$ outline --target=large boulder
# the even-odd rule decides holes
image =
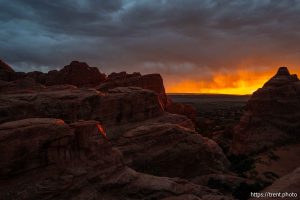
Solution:
[[[10,176],[11,174],[15,174],[31,170],[49,164],[50,160],[50,156],[48,151],[51,145],[51,142],[58,140],[66,140],[72,133],[70,127],[65,124],[62,120],[54,119],[27,119],[23,120],[5,123],[0,125],[0,154],[1,158],[0,167],[0,176]],[[43,132],[47,129],[47,133]]]
[[[154,122],[149,123],[144,123],[129,130],[123,132],[119,137],[112,140],[112,143],[116,145],[124,155],[125,163],[134,169],[138,171],[155,175],[173,177],[192,178],[196,176],[213,173],[222,173],[227,171],[229,163],[219,146],[213,141],[200,135],[188,127],[189,128],[184,127],[180,124]]]
[[[296,75],[290,75],[290,74],[286,67],[281,67],[275,76],[270,79],[263,87],[254,92],[247,104],[245,113],[242,117],[239,124],[235,128],[233,142],[231,148],[231,152],[235,154],[249,154],[264,150],[272,146],[280,145],[290,141],[296,141],[300,137],[299,133],[300,127],[300,82]]]
[[[193,196],[201,199],[207,196],[221,196],[217,191],[195,184],[183,179],[163,177],[158,177],[137,172],[127,167],[124,164],[121,153],[110,144],[99,130],[101,124],[96,121],[81,121],[68,125],[63,121],[59,119],[34,118],[0,124],[0,153],[1,157],[0,168],[0,199],[18,199],[22,200],[29,199],[62,199],[66,200],[73,199],[79,200],[106,199],[112,200],[125,199],[131,200],[142,199],[159,199],[175,197],[182,195]]]
[[[129,88],[116,88],[111,90],[107,93],[102,93],[94,89],[80,88],[73,86],[61,85],[48,87],[41,90],[28,92],[27,93],[21,92],[9,93],[0,95],[0,123],[15,120],[38,117],[42,117],[59,118],[64,120],[69,123],[77,121],[82,119],[86,120],[93,119],[99,120],[108,125],[120,125],[126,123],[143,120],[159,116],[163,114],[163,110],[157,96],[157,94],[151,91],[133,87]]]

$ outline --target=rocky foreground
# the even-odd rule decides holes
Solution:
[[[255,187],[258,182],[241,176],[232,170],[232,165],[220,146],[214,140],[204,137],[195,130],[196,111],[192,106],[172,102],[166,95],[162,79],[159,74],[142,75],[138,73],[128,74],[124,72],[105,75],[96,68],[90,67],[85,63],[74,61],[59,71],[55,70],[47,73],[37,72],[24,73],[16,72],[1,60],[0,68],[0,199],[102,199],[109,200],[126,199],[130,200],[145,199],[183,200],[214,199],[246,199],[250,191],[263,189]],[[296,76],[287,74],[286,69],[281,69],[279,73],[254,94],[249,103],[249,109],[237,127],[230,151],[233,154],[246,154],[279,144],[282,137],[286,141],[295,140],[296,133],[299,129],[299,81]],[[273,107],[263,109],[279,109],[272,113],[257,109],[264,103]],[[277,131],[273,140],[264,140],[275,130]],[[267,129],[257,129],[256,122],[260,121]],[[265,141],[258,146],[254,146],[259,138]],[[284,87],[283,93],[279,93],[279,87]],[[298,178],[292,185],[299,184]],[[256,130],[268,130],[261,133]]]

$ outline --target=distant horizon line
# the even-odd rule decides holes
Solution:
[[[189,93],[170,93],[166,92],[167,95],[215,95],[230,96],[249,96],[253,94],[234,94],[218,93],[191,93],[193,92]]]

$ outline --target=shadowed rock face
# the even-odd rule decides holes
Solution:
[[[118,83],[102,92],[92,87],[78,87],[74,85],[84,86],[94,83],[93,78],[85,83],[79,75],[94,70],[83,63],[73,62],[61,70],[47,73],[35,72],[29,73],[16,79],[2,80],[0,84],[0,155],[0,199],[76,199],[81,200],[104,199],[108,200],[129,199],[127,200],[172,198],[179,199],[224,199],[225,197],[218,192],[180,178],[189,178],[210,173],[220,173],[227,172],[228,162],[222,151],[216,143],[196,133],[192,121],[185,116],[165,112],[166,106],[165,102],[170,103],[165,93],[161,75],[141,75],[137,73],[130,75],[123,73],[110,75],[106,84],[112,84],[111,79]],[[175,177],[179,178],[158,177],[154,175]],[[123,83],[119,85],[121,79],[126,79]],[[73,85],[62,84],[69,83]]]
[[[228,166],[228,162],[223,153],[216,143],[201,136],[193,131],[193,126],[191,120],[187,119],[186,117],[164,113],[156,93],[136,87],[123,87],[111,89],[105,94],[93,89],[89,89],[77,88],[73,86],[52,86],[39,90],[39,92],[33,91],[26,93],[11,93],[0,96],[0,110],[2,122],[37,117],[49,117],[62,119],[69,123],[75,122],[79,120],[99,120],[104,123],[109,132],[108,137],[113,139],[113,144],[119,147],[125,158],[127,164],[135,169],[158,175],[189,178],[193,176],[200,175],[217,171],[226,171]],[[154,119],[159,118],[149,123],[144,120]]]
[[[1,60],[0,61],[0,71],[9,72],[14,72],[14,70],[7,64]]]
[[[263,192],[271,192],[276,193],[280,192],[297,193],[299,196],[300,188],[300,168],[298,168],[291,173],[285,176],[284,176],[277,180],[271,185],[263,190]],[[276,199],[282,199],[282,197],[278,198],[275,198]],[[275,199],[273,198],[271,198],[271,199]],[[295,196],[294,197],[295,199]]]
[[[85,199],[107,199],[111,200],[126,199],[130,200],[145,199],[156,199],[169,198],[179,196],[193,196],[196,198],[202,199],[209,194],[210,197],[221,198],[218,192],[182,179],[176,178],[158,177],[137,172],[129,168],[124,165],[122,154],[107,141],[102,136],[97,128],[101,124],[96,121],[82,121],[67,125],[64,121],[57,119],[35,118],[5,123],[0,125],[0,153],[1,157],[0,168],[0,199],[33,199],[76,199],[80,200]]]
[[[207,138],[202,137],[201,135],[189,129],[173,124],[165,123],[152,123],[142,125],[127,131],[117,139],[112,141],[123,153],[126,164],[130,166],[135,170],[160,176],[191,178],[202,175],[217,172],[221,173],[227,171],[229,163],[218,145],[213,141]]]
[[[235,129],[235,133],[231,151],[238,154],[247,154],[256,152],[275,145],[279,145],[299,137],[300,123],[300,82],[296,75],[291,75],[286,67],[281,67],[275,76],[270,79],[262,88],[255,91],[247,104],[247,111],[242,117],[240,122]]]
[[[39,90],[41,90],[46,87],[45,86],[36,82],[35,80],[31,78],[25,77],[26,78],[21,78],[14,81],[0,81],[0,92],[8,94],[9,93],[17,93],[15,92],[22,93],[26,93]]]
[[[165,111],[172,113],[184,115],[186,116],[194,122],[195,122],[197,116],[197,112],[196,108],[192,105],[186,104],[172,102],[169,98],[169,101],[167,105],[165,107]]]
[[[287,67],[280,67],[277,72],[275,76],[278,77],[278,76],[282,76],[289,77],[290,75],[289,71]]]
[[[148,89],[153,91],[157,93],[158,94],[161,101],[162,105],[166,105],[168,100],[166,94],[165,95],[165,90],[161,76],[158,74],[154,74],[142,75],[139,73],[128,74],[125,72],[121,72],[119,73],[113,73],[108,76],[107,80],[96,87],[99,90],[105,92],[111,89],[118,87],[140,87],[144,89]]]
[[[160,101],[165,111],[171,113],[184,115],[191,119],[195,122],[196,114],[196,109],[191,105],[187,105],[178,103],[174,103],[171,99],[167,97],[163,83],[162,77],[158,74],[152,74],[142,75],[139,73],[128,74],[125,72],[118,73],[113,73],[109,75],[106,81],[102,83],[95,88],[104,92],[108,91],[110,89],[117,87],[130,87],[128,86],[140,87],[144,89],[148,89],[153,91],[157,93]]]
[[[17,79],[23,77],[25,73],[20,72],[16,72],[7,64],[1,60],[0,61],[0,82],[1,80],[4,81],[12,81]]]
[[[158,116],[163,114],[163,110],[158,100],[157,95],[153,92],[139,88],[116,88],[110,91],[106,94],[100,92],[94,89],[77,88],[73,86],[62,86],[52,86],[36,91],[30,91],[26,93],[21,92],[11,93],[0,96],[0,122],[4,122],[28,118],[39,117],[49,117],[62,119],[70,123],[79,120],[95,119],[103,121],[107,125],[111,124],[116,125],[137,121],[141,121],[149,118]]]

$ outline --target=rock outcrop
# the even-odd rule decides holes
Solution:
[[[0,61],[0,81],[13,81],[19,78],[22,78],[23,77],[25,73],[21,72],[16,72],[7,64],[1,60]]]
[[[142,75],[139,73],[128,74],[125,72],[121,72],[119,73],[113,73],[109,75],[106,81],[102,83],[98,86],[95,88],[97,89],[104,92],[117,87],[138,87],[151,90],[157,93],[162,104],[162,105],[166,105],[168,100],[165,91],[162,78],[159,74],[152,74]]]
[[[153,92],[139,88],[116,88],[109,91],[109,93],[103,93],[91,88],[78,88],[74,86],[64,85],[59,86],[52,86],[37,91],[33,91],[26,93],[20,92],[11,93],[0,95],[0,122],[4,122],[28,118],[41,117],[59,118],[69,123],[81,120],[97,119],[103,122],[107,125],[120,125],[126,123],[137,121],[141,121],[149,118],[158,116],[163,114],[163,110],[158,100],[157,95]]]
[[[189,178],[193,176],[206,174],[218,171],[222,172],[227,170],[228,162],[221,149],[213,141],[203,137],[199,134],[195,133],[193,123],[186,117],[164,113],[159,100],[157,94],[151,91],[135,87],[123,87],[111,89],[106,93],[102,93],[94,89],[77,88],[73,86],[61,86],[57,87],[51,86],[38,91],[33,91],[25,93],[10,93],[0,96],[0,104],[1,122],[17,120],[36,117],[44,117],[58,118],[70,123],[80,120],[99,120],[104,124],[108,132],[108,137],[112,140],[113,144],[119,148],[124,155],[126,164],[137,170],[157,175]]]
[[[191,119],[195,122],[196,114],[196,109],[191,105],[182,104],[178,103],[174,103],[171,99],[167,97],[164,86],[162,78],[159,74],[152,74],[142,75],[139,73],[128,74],[126,72],[122,72],[118,73],[113,73],[108,76],[108,79],[95,88],[104,92],[108,91],[110,89],[117,87],[128,87],[132,86],[136,87],[140,87],[144,89],[148,89],[153,91],[157,93],[160,101],[165,111],[171,113],[184,115]]]
[[[8,64],[1,60],[0,61],[0,66],[1,72],[14,72],[14,71]]]
[[[300,168],[298,168],[291,173],[282,177],[277,180],[271,185],[260,192],[263,193],[272,193],[278,195],[275,197],[266,197],[263,199],[283,199],[292,198],[296,199],[299,198],[300,188]],[[256,198],[250,198],[253,199],[258,199]],[[279,194],[280,192],[280,196]]]
[[[102,125],[96,121],[82,121],[67,125],[64,121],[57,119],[47,119],[35,118],[5,123],[0,125],[0,153],[1,157],[0,168],[0,199],[61,199],[108,199],[112,200],[123,199],[133,200],[140,199],[156,199],[171,198],[182,195],[193,196],[202,199],[209,199],[205,196],[211,196],[220,197],[220,193],[214,190],[195,184],[183,179],[176,178],[158,177],[137,172],[129,168],[124,165],[122,156],[118,150],[112,147],[110,143],[104,138],[97,127]]]
[[[112,74],[108,78],[99,76],[99,71],[83,63],[73,62],[60,71],[51,71],[47,73],[35,72],[13,76],[19,78],[11,78],[0,81],[0,158],[0,199],[105,199],[109,200],[126,199],[130,200],[147,199],[226,199],[220,192],[198,184],[189,182],[193,177],[213,173],[227,173],[229,163],[219,146],[213,141],[198,134],[191,119],[183,115],[173,114],[166,112],[167,105],[171,102],[165,93],[161,75],[119,74]],[[174,112],[181,109],[182,114],[192,111],[174,103]],[[91,72],[96,75],[85,81]],[[96,83],[97,89],[88,86],[94,86]],[[105,79],[104,85],[99,85]],[[103,89],[106,84],[107,88]]]
[[[132,74],[127,74],[126,72],[114,73],[111,74],[107,77],[95,67],[91,67],[84,62],[73,61],[68,65],[64,66],[64,68],[60,70],[53,70],[46,73],[37,71],[26,73],[20,72],[16,72],[8,65],[0,60],[0,92],[7,92],[15,89],[32,90],[28,87],[29,79],[32,87],[35,87],[32,82],[36,82],[36,87],[39,84],[47,86],[58,85],[66,85],[64,84],[73,85],[79,87],[96,87],[96,89],[102,92],[106,92],[117,87],[138,87],[156,92],[157,93],[161,104],[165,111],[172,113],[184,115],[195,121],[196,115],[196,109],[190,105],[175,103],[166,95],[162,77],[158,74],[152,74],[142,75],[136,72]],[[9,84],[4,82],[13,82]],[[24,81],[25,85],[21,86]],[[6,88],[7,85],[10,88]]]
[[[53,70],[46,73],[36,71],[27,73],[20,72],[16,72],[7,64],[0,60],[0,80],[5,81],[13,81],[24,78],[29,78],[35,80],[37,83],[45,85],[60,85],[65,84],[74,85],[79,87],[88,86],[95,86],[106,80],[106,75],[102,73],[95,67],[91,67],[84,62],[73,61],[68,65],[64,66],[64,68],[60,70]]]
[[[98,68],[94,67],[91,67],[84,62],[74,61],[73,61],[68,65],[64,66],[64,68],[60,70],[59,71],[55,70],[50,71],[46,74],[39,72],[31,72],[26,75],[28,77],[32,78],[38,82],[45,85],[56,85],[67,84],[74,85],[79,87],[84,86],[95,86],[100,83],[104,81],[106,79],[106,75],[99,72]]]
[[[27,93],[41,90],[45,88],[45,86],[36,82],[34,79],[26,77],[27,78],[21,78],[14,81],[1,81],[0,84],[0,91],[2,94],[15,93]]]
[[[235,128],[234,139],[231,148],[231,152],[235,154],[248,154],[258,152],[270,147],[286,143],[300,137],[299,133],[300,125],[300,82],[296,75],[291,75],[286,67],[281,67],[275,76],[265,83],[263,87],[254,92],[247,104],[246,111],[242,117],[240,123]]]

